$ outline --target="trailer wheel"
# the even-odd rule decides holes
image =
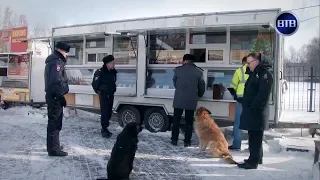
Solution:
[[[146,111],[144,115],[144,122],[146,129],[150,131],[151,132],[164,132],[168,130],[170,123],[169,117],[168,117],[163,109],[157,107],[155,108],[151,108]]]
[[[141,118],[140,113],[136,107],[128,105],[126,105],[121,108],[117,114],[118,114],[119,125],[122,127],[123,127],[127,124],[131,122],[135,122],[139,124],[140,124],[141,120]]]

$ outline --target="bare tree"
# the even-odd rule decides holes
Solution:
[[[0,4],[0,29],[2,29],[3,25],[2,11],[2,6]]]
[[[288,53],[286,55],[286,60],[287,58],[289,64],[289,62],[292,63],[296,63],[297,61],[297,53],[296,49],[292,46],[290,46],[289,49]]]
[[[8,29],[16,27],[26,26],[28,25],[26,17],[24,15],[20,15],[14,12],[9,8],[11,7],[6,7],[5,10],[3,6],[2,8],[0,4],[0,29]]]
[[[4,14],[3,21],[3,25],[2,27],[3,29],[7,29],[12,28],[12,10],[8,7],[6,7]]]
[[[310,65],[311,66],[315,68],[315,70],[319,71],[320,69],[320,37],[314,37],[306,47],[307,51],[306,50],[305,56],[306,60]]]
[[[19,18],[19,25],[22,26],[28,26],[28,24],[27,19],[25,15],[20,15]]]
[[[18,17],[17,13],[14,13],[11,24],[11,29],[12,27],[16,27],[20,26]]]
[[[34,26],[30,31],[30,37],[36,38],[37,37],[45,37],[50,36],[51,32],[51,28],[43,26],[38,24],[39,25]]]

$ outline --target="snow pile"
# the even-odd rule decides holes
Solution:
[[[0,110],[0,165],[2,169],[0,172],[0,179],[70,179],[85,180],[105,176],[106,172],[106,165],[117,134],[121,132],[122,128],[115,123],[111,123],[110,129],[115,135],[108,139],[101,138],[100,131],[99,115],[93,114],[83,111],[77,110],[77,114],[73,111],[65,110],[65,118],[63,122],[63,128],[61,132],[61,141],[69,155],[65,158],[56,158],[47,156],[45,143],[47,119],[46,115],[46,109],[33,109],[29,107],[18,107],[5,110]],[[180,135],[179,146],[175,147],[170,145],[171,132],[156,133],[152,133],[144,129],[139,136],[139,142],[132,175],[132,179],[144,179],[148,180],[157,179],[193,179],[238,180],[242,178],[248,180],[277,180],[281,179],[300,180],[312,180],[312,174],[313,152],[314,147],[312,139],[305,137],[296,138],[288,137],[277,138],[269,140],[263,144],[264,152],[264,164],[259,166],[258,170],[242,170],[233,165],[227,164],[221,159],[211,158],[208,151],[199,153],[198,142],[195,134],[192,139],[193,145],[188,148],[184,148],[182,143],[183,135]],[[241,162],[248,157],[249,153],[246,151],[231,152],[236,161]],[[286,147],[293,146],[298,146],[302,145],[312,151],[308,152],[294,152],[286,151]],[[286,133],[290,136],[290,131],[286,131],[280,132],[276,129],[274,132],[270,131],[268,133]],[[248,148],[247,141],[243,141],[243,149]]]

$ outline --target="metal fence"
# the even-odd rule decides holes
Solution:
[[[312,67],[308,64],[300,64],[289,63],[285,64],[284,71],[284,79],[286,80],[288,89],[284,96],[284,110],[293,110],[313,112],[320,112],[320,69],[316,67]]]

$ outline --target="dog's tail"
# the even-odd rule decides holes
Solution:
[[[224,155],[223,156],[224,160],[228,163],[231,164],[238,164],[229,153]]]

